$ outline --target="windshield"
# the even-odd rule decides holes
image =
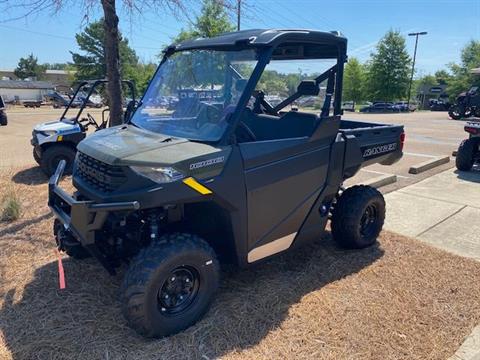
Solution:
[[[130,121],[137,126],[155,132],[174,137],[178,137],[201,141],[216,141],[220,140],[228,126],[229,115],[233,112],[246,85],[257,63],[255,50],[227,51],[203,50],[177,52],[170,56],[161,65],[150,84],[139,107]]]

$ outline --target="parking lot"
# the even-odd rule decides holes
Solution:
[[[445,112],[413,112],[415,113],[383,114],[373,114],[345,113],[344,119],[360,120],[384,123],[405,125],[406,139],[404,150],[404,156],[400,162],[391,166],[373,165],[361,170],[353,179],[349,180],[347,184],[364,182],[384,174],[393,174],[397,176],[397,182],[384,188],[385,192],[409,185],[432,175],[453,166],[452,161],[421,174],[413,175],[408,172],[410,167],[435,157],[452,155],[452,150],[456,150],[460,142],[466,135],[463,129],[464,121],[452,121]],[[9,110],[9,125],[0,129],[0,146],[2,153],[0,160],[0,167],[22,167],[35,164],[32,155],[32,148],[30,144],[31,132],[36,123],[55,120],[59,118],[63,110],[59,109],[47,108],[33,109],[17,108]],[[84,112],[88,112],[98,119],[101,117],[101,109],[86,109]]]

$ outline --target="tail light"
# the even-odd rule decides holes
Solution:
[[[480,130],[479,128],[472,127],[466,126],[465,125],[464,130],[467,132],[473,135],[475,135],[479,134]]]
[[[402,132],[400,135],[400,149],[403,151],[406,135],[405,132]]]

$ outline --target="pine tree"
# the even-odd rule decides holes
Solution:
[[[25,58],[20,58],[17,67],[14,71],[14,73],[17,77],[21,79],[30,78],[41,79],[45,71],[45,67],[38,64],[38,59],[32,54]]]
[[[371,58],[368,65],[368,76],[367,76],[369,96],[372,100],[393,101],[405,98],[408,90],[411,65],[411,60],[406,49],[406,45],[405,38],[397,31],[390,30],[379,42],[376,49],[376,53],[371,54]]]

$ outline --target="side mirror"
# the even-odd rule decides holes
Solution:
[[[298,86],[297,89],[297,93],[302,96],[316,96],[320,93],[320,88],[318,84],[317,84],[315,80],[302,80]]]

